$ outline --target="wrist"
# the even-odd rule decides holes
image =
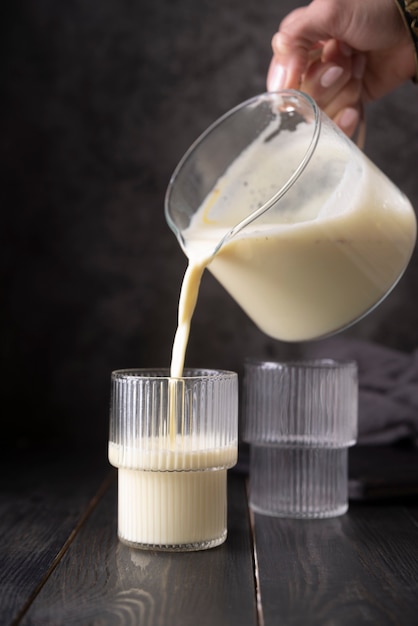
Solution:
[[[418,0],[395,0],[405,25],[407,29],[412,43],[415,60],[415,72],[413,78],[414,83],[418,83]]]

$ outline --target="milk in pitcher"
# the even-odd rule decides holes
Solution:
[[[338,331],[360,318],[381,301],[398,280],[411,256],[416,238],[416,224],[414,212],[407,198],[366,157],[354,158],[356,148],[347,141],[324,131],[321,135],[314,155],[296,181],[281,198],[256,219],[226,238],[208,264],[208,268],[264,333],[280,340],[297,341],[316,339]],[[297,137],[288,132],[287,145],[281,136],[280,151],[276,147],[271,128],[265,132],[238,157],[220,179],[193,216],[189,226],[183,232],[185,251],[192,263],[207,256],[234,226],[262,207],[277,192],[279,179],[286,180],[297,168],[301,152],[297,142],[306,140],[301,132]]]

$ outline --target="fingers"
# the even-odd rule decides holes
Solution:
[[[298,88],[311,95],[320,107],[348,136],[352,136],[358,129],[361,117],[362,107],[362,81],[365,69],[366,59],[364,54],[356,52],[349,46],[332,39],[310,51],[307,56],[307,61],[305,69],[300,78]],[[276,71],[274,65],[271,71]]]
[[[359,131],[360,124],[362,123],[362,108],[360,104],[355,107],[347,107],[339,111],[339,112],[333,119],[336,125],[340,127],[341,129],[347,136],[352,137]]]
[[[341,12],[341,4],[335,0],[327,1],[326,6],[319,0],[315,0],[307,6],[292,11],[281,23],[279,32],[274,35],[272,40],[273,56],[267,79],[267,88],[271,91],[283,88],[298,88],[309,64],[309,58],[312,51],[317,48],[319,42],[336,38],[342,27]]]
[[[267,78],[267,89],[270,91],[276,91],[283,88],[291,88],[298,89],[300,85],[302,77],[308,65],[309,60],[310,44],[300,43],[296,46],[293,44],[291,50],[288,46],[285,35],[280,33],[276,33],[273,38],[272,43],[274,53],[270,66]]]
[[[353,60],[351,54],[343,54],[340,49],[337,41],[333,40],[324,45],[320,55],[316,55],[310,63],[303,77],[300,88],[313,97],[321,108],[328,109],[327,113],[331,116],[335,115],[338,111],[333,104],[338,95],[345,91],[346,86],[350,83],[352,75]],[[350,98],[347,104],[352,104],[352,96],[355,94],[350,94]]]
[[[362,116],[363,104],[377,99],[388,93],[413,76],[416,72],[415,59],[410,39],[395,2],[391,0],[352,0],[345,2],[341,0],[312,0],[309,4],[294,10],[282,22],[278,31],[272,39],[273,56],[267,76],[267,90],[274,91],[285,88],[302,89],[308,92],[338,125],[349,135]]]
[[[301,90],[311,95],[317,103],[320,108],[344,130],[347,134],[351,134],[355,127],[358,120],[355,116],[355,112],[359,110],[361,101],[361,84],[359,80],[353,78],[350,73],[340,67],[327,64],[311,74],[307,80],[302,82]]]
[[[354,52],[333,39],[325,45],[320,56],[310,64],[303,78],[300,88],[311,95],[330,118],[337,120],[340,125],[349,135],[356,124],[356,118],[361,107],[362,93],[362,81],[365,69],[365,56]]]

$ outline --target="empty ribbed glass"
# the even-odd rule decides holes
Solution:
[[[348,447],[354,445],[357,437],[358,384],[356,363],[329,360],[281,363],[275,362],[247,361],[245,365],[242,434],[244,440],[250,443],[250,505],[256,512],[285,517],[330,517],[343,514],[348,509]]]
[[[118,500],[118,532],[120,540],[134,547],[165,550],[195,550],[215,547],[226,539],[226,473],[237,461],[238,417],[238,379],[236,373],[216,370],[185,370],[183,378],[170,378],[168,369],[148,370],[135,369],[112,372],[111,387],[109,461],[118,468],[119,495]]]

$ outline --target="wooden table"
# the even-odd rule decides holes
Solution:
[[[107,463],[105,450],[95,458],[82,451],[64,453],[46,449],[3,456],[0,499],[0,625],[51,626],[91,625],[244,626],[316,625],[359,626],[363,624],[413,626],[418,624],[418,499],[352,502],[346,516],[327,520],[302,520],[278,519],[251,514],[248,509],[245,474],[238,472],[229,472],[229,536],[224,546],[203,552],[176,554],[132,550],[118,542],[116,534],[116,473]]]

